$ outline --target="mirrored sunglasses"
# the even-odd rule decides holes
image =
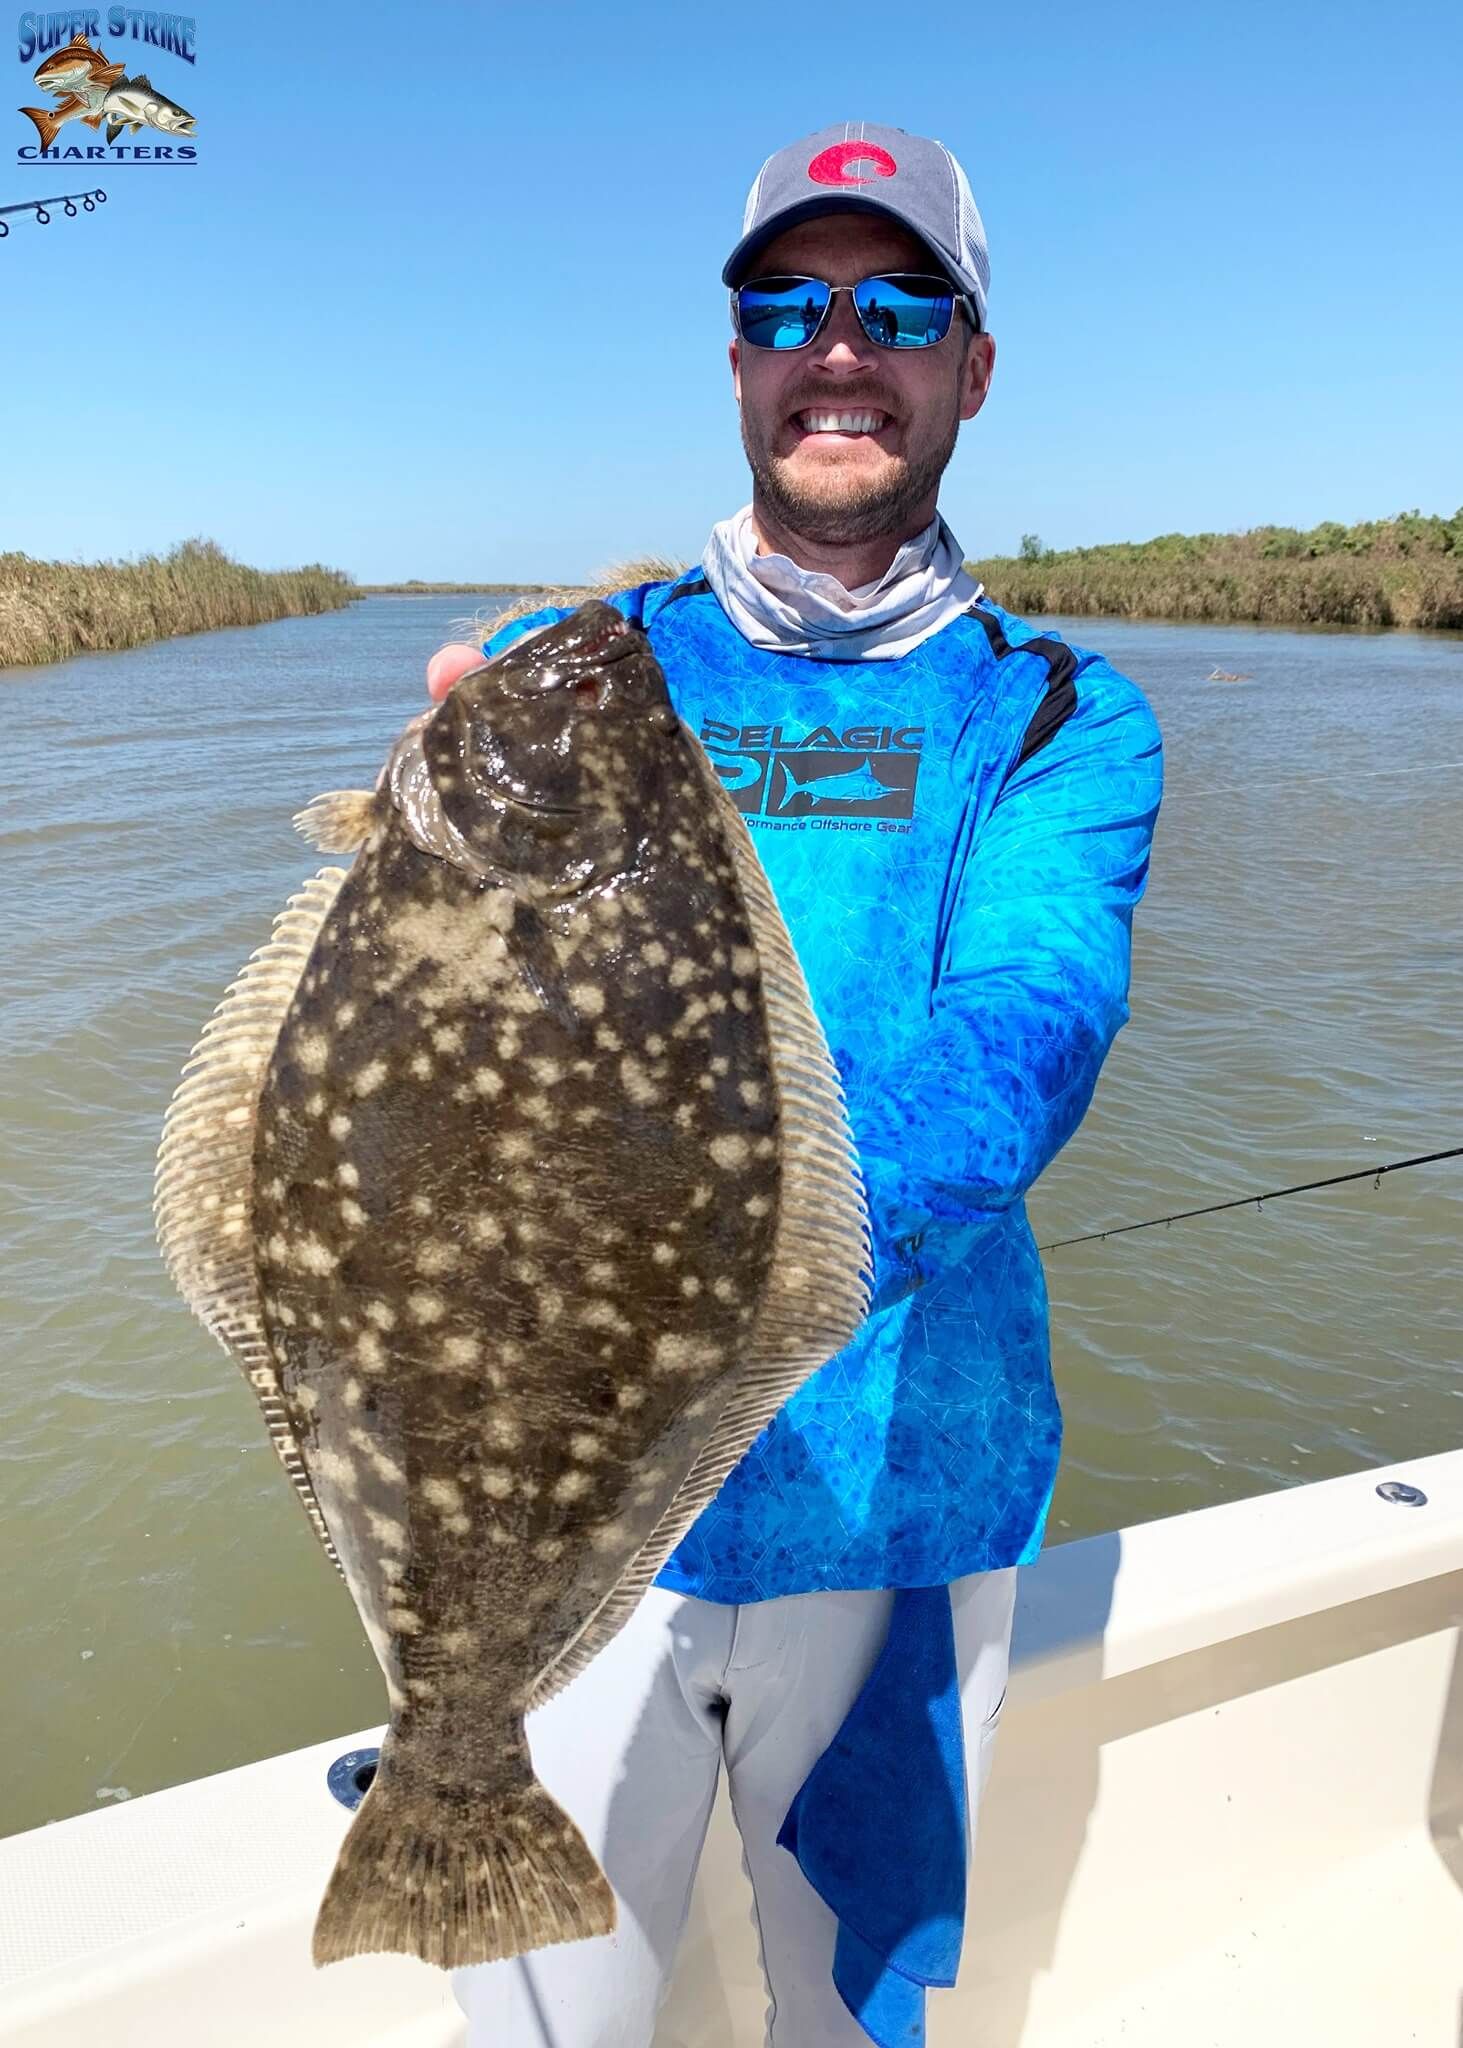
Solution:
[[[834,286],[814,277],[780,276],[755,279],[733,290],[737,333],[751,346],[785,352],[809,346],[823,327],[837,293],[849,291],[863,332],[877,346],[897,350],[929,347],[943,340],[950,328],[957,299],[965,306],[974,326],[980,326],[970,302],[947,278],[917,274],[880,274],[848,286]]]

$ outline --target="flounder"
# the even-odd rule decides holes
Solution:
[[[352,1593],[385,1675],[391,1717],[376,1777],[348,1832],[316,1921],[315,1961],[392,1948],[453,1968],[613,1929],[614,1894],[580,1832],[534,1777],[523,1716],[574,1677],[622,1625],[685,1530],[794,1387],[847,1343],[867,1312],[867,1226],[838,1079],[787,934],[739,813],[673,708],[647,640],[610,607],[593,602],[466,676],[442,705],[406,727],[376,791],[327,794],[296,821],[326,850],[359,850],[351,869],[325,868],[294,897],[207,1025],[169,1110],[159,1157],[156,1219],[166,1263],[185,1300],[243,1367],[306,1511]]]

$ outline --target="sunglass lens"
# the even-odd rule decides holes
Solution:
[[[802,347],[812,340],[828,302],[828,287],[815,279],[769,278],[746,284],[737,290],[738,322],[742,338],[755,347],[784,350]]]
[[[874,341],[891,348],[920,348],[941,341],[950,329],[955,296],[949,283],[936,277],[890,276],[866,279],[855,288],[856,305],[864,330]]]

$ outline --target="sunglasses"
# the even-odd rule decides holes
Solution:
[[[818,278],[790,276],[760,278],[738,287],[732,294],[738,333],[751,347],[790,352],[810,345],[824,326],[838,293],[848,291],[864,335],[878,346],[894,350],[926,348],[943,340],[949,331],[956,302],[963,304],[977,332],[980,326],[971,300],[944,277],[916,274],[885,274],[867,277],[852,286],[833,286]]]

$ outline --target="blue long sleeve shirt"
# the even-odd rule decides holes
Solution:
[[[844,1085],[872,1218],[875,1292],[871,1315],[854,1341],[798,1390],[747,1453],[662,1569],[659,1585],[729,1604],[815,1590],[928,1586],[1034,1558],[1041,1545],[1060,1450],[1061,1416],[1050,1369],[1045,1281],[1022,1198],[1082,1119],[1108,1048],[1126,1018],[1132,911],[1143,890],[1161,790],[1161,738],[1143,695],[1100,657],[1040,634],[984,599],[912,652],[893,660],[824,660],[754,649],[732,625],[698,572],[610,600],[647,629],[676,706],[741,808],[783,914]],[[519,619],[486,644],[491,654],[555,613]]]

